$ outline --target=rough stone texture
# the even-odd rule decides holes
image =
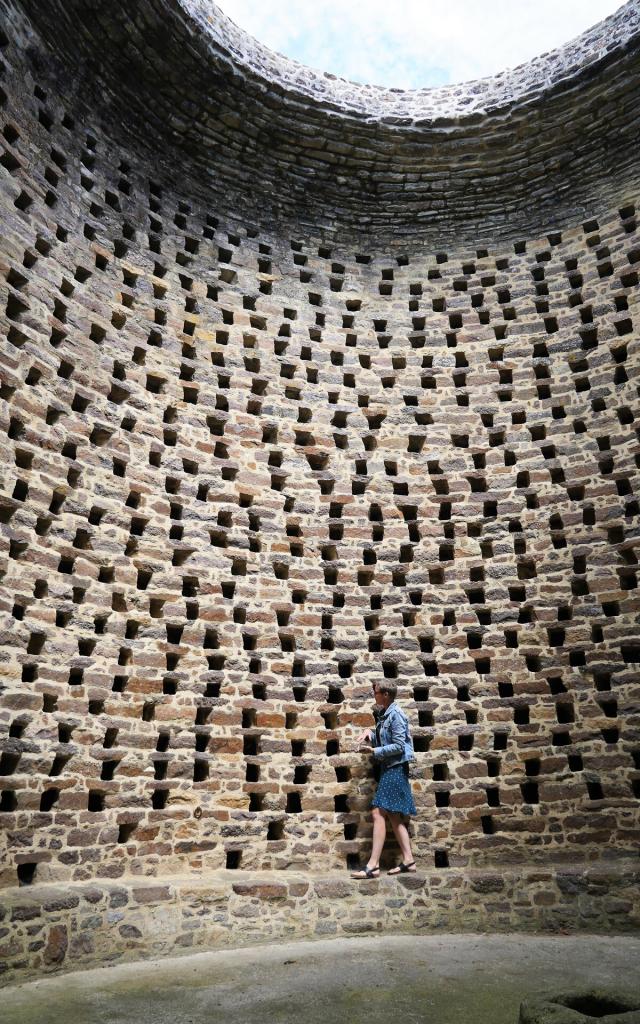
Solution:
[[[640,927],[640,898],[636,862],[601,869],[522,868],[501,870],[492,876],[473,869],[425,872],[399,880],[385,875],[373,882],[349,882],[340,874],[213,872],[203,877],[173,876],[162,887],[149,880],[102,881],[94,885],[72,883],[62,891],[45,885],[10,889],[3,893],[4,918],[0,943],[0,985],[65,968],[70,969],[204,950],[299,939],[407,932],[424,934],[453,932],[630,934]],[[569,873],[577,884],[569,890],[563,882]],[[477,884],[492,877],[500,887]],[[72,892],[73,904],[63,898]]]
[[[637,141],[640,131],[640,100],[638,84],[640,5],[632,0],[610,18],[565,47],[496,77],[440,89],[408,91],[355,85],[309,69],[270,52],[234,26],[210,0],[138,0],[133,17],[127,4],[88,4],[83,0],[2,0],[15,35],[21,32],[25,10],[47,41],[41,47],[30,33],[30,49],[40,68],[53,65],[54,87],[47,100],[51,106],[62,82],[68,108],[77,109],[89,101],[91,126],[98,136],[117,140],[118,149],[144,151],[143,163],[158,172],[158,147],[162,148],[164,171],[184,198],[197,197],[207,211],[233,219],[240,234],[252,222],[287,239],[329,238],[358,252],[421,252],[492,246],[497,239],[524,240],[617,207],[638,184]]]
[[[576,44],[486,86],[468,118],[459,115],[464,93],[404,97],[423,108],[444,167],[440,212],[427,232],[412,206],[430,216],[425,181],[406,172],[409,157],[420,165],[423,140],[382,113],[405,100],[307,75],[305,90],[277,73],[260,49],[239,59],[240,37],[212,6],[213,35],[203,29],[201,5],[139,0],[135,19],[107,5],[1,2],[0,67],[2,254],[0,258],[0,431],[5,439],[0,498],[0,595],[2,884],[67,883],[113,887],[109,914],[119,914],[137,881],[154,887],[133,897],[174,906],[166,876],[224,871],[307,872],[293,896],[290,878],[236,883],[240,920],[271,935],[289,900],[328,899],[326,929],[351,896],[344,884],[315,891],[309,879],[353,866],[368,848],[371,771],[354,738],[369,721],[370,683],[394,677],[416,735],[414,848],[420,865],[475,901],[495,901],[509,917],[533,901],[538,924],[557,907],[547,876],[581,916],[607,897],[611,873],[637,855],[640,795],[638,569],[638,277],[640,246],[636,213],[638,4],[632,3]],[[64,957],[64,934],[44,932],[19,958],[56,964]],[[308,154],[338,142],[362,149],[337,171],[313,165]],[[408,878],[373,928],[400,920],[399,899],[420,900],[420,883]],[[84,935],[69,939],[69,950],[89,948],[106,919],[88,910]],[[607,911],[619,922],[635,905],[626,884]],[[530,873],[521,895],[505,883],[505,864]],[[76,914],[77,904],[58,891],[45,915]],[[137,920],[123,920],[126,941],[136,941]],[[265,134],[265,76],[270,74],[268,138]],[[500,148],[498,127],[520,151]],[[262,885],[268,912],[251,894]]]
[[[61,964],[65,959],[68,947],[68,939],[67,930],[64,925],[53,925],[49,930],[43,957],[45,965],[54,965]]]

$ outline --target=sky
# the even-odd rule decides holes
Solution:
[[[522,63],[572,39],[622,6],[619,0],[439,0],[216,0],[219,7],[241,27],[268,47],[318,70],[328,71],[353,81],[399,88],[416,88],[460,82],[493,74]]]

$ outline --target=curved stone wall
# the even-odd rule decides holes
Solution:
[[[53,97],[63,89],[68,106],[87,111],[97,130],[128,150],[142,151],[143,166],[172,181],[180,193],[197,194],[204,206],[237,221],[239,231],[249,222],[286,238],[327,239],[370,254],[463,250],[526,239],[617,207],[638,180],[636,152],[639,132],[638,53],[640,9],[636,0],[626,3],[619,12],[566,47],[500,76],[459,86],[408,92],[353,85],[272,54],[238,29],[208,0],[141,0],[133,15],[108,3],[87,5],[81,0],[25,0],[18,6],[30,14],[45,41],[27,40],[34,59],[54,77]],[[16,23],[21,18],[5,0]]]
[[[415,849],[422,867],[433,871],[623,861],[637,853],[640,788],[638,574],[638,268],[636,110],[638,5],[633,3],[564,51],[497,79],[446,92],[398,96],[317,77],[292,80],[294,66],[246,42],[212,6],[212,30],[203,28],[204,4],[141,0],[135,17],[116,18],[113,3],[83,14],[84,4],[3,3],[0,70],[2,250],[0,431],[6,440],[1,494],[2,593],[1,804],[6,849],[1,878],[6,886],[234,871],[343,871],[368,849],[371,770],[353,740],[369,719],[371,682],[393,677],[416,728]],[[446,170],[442,203],[427,201],[427,176],[410,181],[409,162],[424,165],[424,146]],[[306,174],[339,137],[360,151]],[[267,101],[274,109],[270,148],[255,126]],[[474,186],[464,171],[466,146],[478,152]],[[175,36],[150,31],[160,18]],[[403,179],[387,189],[387,168]]]

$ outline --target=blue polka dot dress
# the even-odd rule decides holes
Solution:
[[[399,813],[409,817],[417,814],[409,780],[409,766],[405,762],[391,767],[382,766],[380,778],[373,801],[371,806],[393,813]]]

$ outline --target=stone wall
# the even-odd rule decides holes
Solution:
[[[640,133],[639,62],[640,2],[629,0],[616,14],[565,47],[496,77],[437,89],[410,91],[356,85],[305,67],[270,52],[234,26],[210,0],[138,0],[133,17],[127,4],[76,0],[3,0],[12,40],[23,36],[40,73],[53,82],[46,98],[51,110],[63,92],[66,105],[114,148],[142,154],[142,168],[167,179],[183,200],[198,197],[207,212],[236,222],[233,231],[242,234],[248,223],[282,238],[339,245],[336,261],[344,264],[349,250],[377,255],[452,251],[471,256],[476,248],[535,238],[624,205],[629,192],[638,191],[637,139]],[[33,27],[24,27],[24,11],[33,19]]]
[[[108,963],[301,938],[323,938],[385,932],[545,932],[634,933],[640,924],[640,894],[636,862],[585,869],[550,866],[538,869],[434,872],[395,879],[384,877],[375,882],[353,883],[341,876],[300,873],[213,873],[207,877],[170,877],[159,883],[145,879],[13,890],[0,908],[0,981],[4,984],[72,967],[83,968]]]
[[[324,874],[352,867],[368,849],[371,767],[354,738],[369,723],[371,683],[392,678],[413,724],[416,744],[414,848],[422,870],[457,879],[466,894],[465,872],[519,865],[545,880],[549,864],[610,865],[636,855],[640,795],[638,571],[638,277],[640,253],[632,146],[611,177],[592,154],[593,208],[547,231],[545,208],[560,196],[554,174],[539,182],[547,197],[517,214],[527,233],[464,247],[471,219],[454,246],[422,244],[399,226],[394,244],[352,246],[353,225],[325,204],[325,222],[289,235],[252,219],[262,179],[231,216],[213,179],[192,177],[165,136],[134,139],[135,121],[115,124],[116,78],[99,105],[95,91],[119,55],[105,44],[89,67],[87,39],[103,38],[81,17],[73,30],[83,46],[77,82],[94,72],[94,89],[66,89],[65,36],[51,24],[58,4],[40,5],[39,29],[25,18],[32,5],[3,3],[0,70],[2,254],[0,258],[0,432],[5,440],[0,499],[1,815],[4,846],[0,878],[15,901],[26,887],[62,883],[108,885],[195,872],[262,872]],[[593,58],[563,86],[565,104],[618,85],[630,97],[636,4],[627,4],[626,35],[617,21],[607,64]],[[280,209],[289,218],[287,175],[281,180]],[[174,0],[153,10],[186,16]],[[528,116],[524,95],[517,95],[518,117]],[[140,96],[150,83],[137,66]]]

